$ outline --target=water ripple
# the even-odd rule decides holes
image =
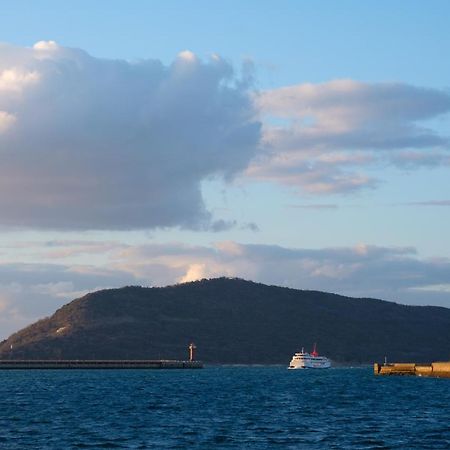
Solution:
[[[191,371],[94,371],[18,371],[0,372],[0,448],[5,449],[84,449],[211,448],[215,449],[268,448],[299,449],[383,449],[397,448],[418,449],[450,449],[450,380],[414,378],[374,378],[370,369],[333,369],[326,371],[291,371],[278,367],[225,367]]]

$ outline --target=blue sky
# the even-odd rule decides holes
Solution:
[[[421,85],[447,87],[450,62],[446,56],[448,52],[448,16],[450,7],[445,0],[428,2],[425,6],[422,1],[318,1],[250,1],[246,2],[232,1],[212,5],[207,1],[183,2],[134,1],[130,5],[122,1],[74,2],[38,1],[2,2],[2,40],[26,47],[39,40],[54,40],[66,46],[81,48],[98,57],[131,59],[158,58],[168,64],[181,49],[189,49],[202,57],[210,53],[218,53],[238,64],[242,58],[251,58],[261,65],[257,84],[263,89],[310,80],[316,82],[348,77],[368,81],[402,81]]]
[[[446,237],[450,222],[449,134],[450,88],[449,2],[391,1],[293,1],[203,2],[100,1],[96,2],[5,1],[0,19],[0,148],[2,158],[0,208],[0,312],[0,336],[53,311],[58,306],[89,290],[126,284],[159,285],[215,276],[236,276],[293,287],[329,290],[348,295],[378,297],[405,303],[450,306],[450,244]]]

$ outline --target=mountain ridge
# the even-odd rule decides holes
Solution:
[[[429,361],[450,358],[450,309],[434,306],[412,306],[376,299],[347,297],[336,294],[266,285],[236,278],[216,278],[162,287],[129,286],[92,292],[72,301],[57,310],[52,316],[38,321],[13,334],[0,344],[0,359],[160,359],[178,359],[186,357],[186,348],[190,341],[197,343],[199,358],[209,363],[264,364],[287,364],[292,354],[302,347],[309,349],[314,342],[318,343],[319,351],[335,361],[343,363],[365,363],[383,359],[386,354],[390,360],[405,361]]]

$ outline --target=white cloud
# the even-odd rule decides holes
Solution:
[[[48,41],[40,41],[36,42],[33,46],[33,49],[38,50],[48,51],[48,50],[52,51],[60,49],[59,48],[59,47],[55,41],[50,40]]]
[[[156,60],[132,62],[95,58],[80,50],[62,47],[51,41],[41,41],[29,49],[0,44],[0,225],[35,228],[84,229],[123,229],[179,226],[192,228],[221,227],[221,220],[215,223],[204,205],[201,190],[201,181],[212,176],[232,177],[247,167],[257,150],[260,138],[260,125],[255,119],[253,104],[246,87],[233,74],[233,67],[217,57],[204,62],[188,51],[181,52],[169,67]]]
[[[15,123],[16,119],[14,115],[0,110],[0,134],[3,133],[13,126],[14,122]]]
[[[208,277],[208,274],[206,270],[206,265],[204,264],[193,264],[189,266],[187,271],[185,275],[179,279],[180,284],[181,283],[199,280]]]
[[[28,85],[36,83],[39,79],[39,75],[36,71],[28,72],[20,72],[14,69],[5,69],[0,74],[0,92],[5,91],[10,91],[18,93],[22,91]]]
[[[179,58],[185,61],[192,62],[197,62],[197,58],[195,54],[192,52],[188,50],[181,51],[178,55]]]

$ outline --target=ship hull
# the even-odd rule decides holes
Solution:
[[[325,363],[317,364],[312,364],[304,365],[300,364],[296,365],[291,364],[288,368],[290,370],[300,370],[319,369],[326,369],[331,367],[330,361]]]

